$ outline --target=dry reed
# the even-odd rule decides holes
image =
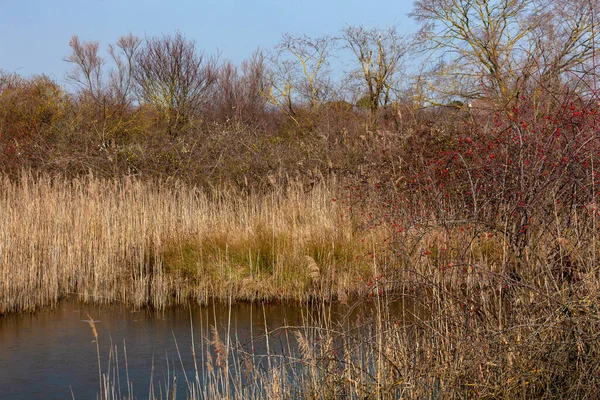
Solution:
[[[529,231],[534,240],[517,254],[498,231],[489,232],[480,227],[436,220],[410,227],[385,244],[385,228],[368,229],[370,235],[361,234],[353,220],[341,220],[337,203],[332,201],[335,185],[318,185],[307,192],[300,186],[261,195],[244,196],[225,190],[206,193],[171,182],[145,183],[131,179],[114,181],[89,178],[73,181],[25,174],[16,182],[3,177],[0,201],[0,307],[10,313],[55,304],[61,297],[75,292],[82,301],[106,302],[121,301],[136,307],[149,305],[159,308],[192,300],[202,303],[211,298],[235,300],[290,298],[321,301],[321,317],[304,321],[301,334],[290,335],[299,343],[298,352],[284,357],[269,353],[260,369],[252,357],[253,369],[245,379],[234,369],[248,354],[236,352],[236,343],[222,342],[216,330],[205,335],[202,368],[188,384],[188,398],[250,397],[277,398],[595,398],[599,386],[600,356],[597,345],[600,333],[595,222],[584,218],[586,211],[573,211],[570,217],[580,223],[556,237],[542,224],[533,220]],[[368,306],[353,323],[335,323],[327,313],[325,298],[336,295],[347,301],[348,293],[360,297]],[[115,385],[102,376],[101,392],[116,393]],[[210,361],[215,347],[220,354]]]
[[[273,299],[302,299],[316,290],[313,282],[318,270],[305,271],[306,256],[319,265],[321,295],[356,290],[350,286],[338,288],[331,271],[337,270],[348,276],[368,273],[369,263],[347,262],[362,252],[361,244],[347,224],[341,225],[331,193],[335,185],[318,185],[307,192],[300,184],[262,195],[242,195],[227,189],[207,193],[171,181],[142,182],[134,179],[106,180],[92,177],[70,180],[44,175],[38,177],[24,172],[17,181],[0,176],[0,309],[7,313],[35,310],[42,307],[55,305],[61,298],[75,293],[81,301],[101,303],[120,302],[136,307],[151,306],[158,308],[193,301],[204,304],[209,298],[227,299],[232,293],[234,300]]]

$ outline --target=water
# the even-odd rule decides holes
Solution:
[[[110,371],[111,380],[120,384],[119,398],[134,397],[139,399],[148,398],[150,393],[159,398],[168,398],[168,385],[172,386],[173,376],[177,374],[177,398],[187,398],[186,375],[192,381],[196,370],[204,369],[208,357],[216,358],[215,347],[209,343],[213,336],[213,327],[216,326],[221,340],[225,342],[228,332],[232,346],[252,356],[257,368],[266,367],[266,354],[298,356],[299,352],[293,331],[300,330],[307,334],[306,326],[323,326],[323,320],[342,326],[367,326],[375,311],[372,303],[353,308],[340,305],[317,305],[244,303],[231,306],[216,304],[200,308],[172,308],[162,312],[146,310],[134,312],[128,307],[83,305],[71,300],[60,302],[57,309],[0,318],[0,400],[43,399],[95,399],[99,393],[98,344],[102,374]],[[94,318],[98,336],[97,344],[88,320]],[[400,304],[391,304],[390,313],[401,315]],[[192,355],[192,342],[197,353],[196,364]],[[128,393],[127,381],[131,383],[132,393]],[[268,352],[265,332],[269,332]],[[116,369],[115,359],[119,364]]]
[[[196,349],[202,346],[202,339],[212,338],[212,326],[216,326],[223,341],[228,331],[233,341],[242,345],[247,352],[266,355],[265,320],[269,333],[270,352],[282,354],[296,346],[294,336],[289,332],[314,315],[307,306],[289,305],[240,304],[232,306],[231,310],[225,305],[217,304],[201,308],[173,308],[164,312],[146,311],[133,312],[127,307],[82,305],[74,301],[64,301],[55,309],[36,313],[0,318],[0,399],[96,399],[99,389],[97,350],[88,315],[94,319],[98,333],[102,372],[107,372],[109,360],[114,367],[116,353],[119,364],[119,374],[112,379],[121,379],[122,396],[127,395],[127,373],[136,398],[147,398],[151,389],[158,397],[158,391],[164,388],[167,381],[173,381],[166,375],[174,370],[178,377],[178,398],[184,398],[186,393],[183,369],[193,378],[195,369],[192,354],[192,325]],[[125,368],[124,349],[127,354],[127,368]],[[111,348],[114,355],[108,360]],[[339,306],[332,313],[337,315]]]
[[[72,301],[64,301],[54,310],[43,311],[38,313],[0,318],[0,399],[71,399],[94,399],[99,391],[97,352],[93,334],[88,321],[88,314],[95,320],[98,333],[102,370],[106,371],[111,347],[116,345],[121,374],[120,379],[126,380],[123,348],[127,351],[129,380],[133,383],[135,397],[148,398],[152,373],[156,391],[160,383],[164,383],[168,370],[174,368],[181,373],[181,365],[176,346],[177,342],[185,368],[193,370],[191,325],[193,320],[196,347],[203,331],[206,338],[208,327],[216,324],[224,340],[229,320],[229,308],[223,305],[217,305],[194,309],[174,308],[161,313],[150,311],[131,312],[129,308],[108,306],[101,307],[82,305]],[[274,305],[242,304],[232,306],[231,315],[230,334],[252,348],[250,337],[251,331],[257,338],[264,337],[265,318],[269,330],[285,325],[301,325],[302,308]],[[254,352],[266,351],[264,341],[254,340]],[[184,387],[183,379],[179,379],[180,386]],[[181,398],[185,389],[178,391]],[[277,341],[273,341],[272,346],[276,346]]]

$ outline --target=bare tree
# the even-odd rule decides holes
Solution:
[[[74,68],[67,75],[67,79],[86,95],[91,97],[96,101],[100,101],[105,93],[105,88],[103,82],[103,67],[105,63],[103,59],[99,55],[99,44],[97,41],[81,42],[77,35],[73,35],[69,42],[72,52],[70,55],[65,58],[65,61],[73,64]]]
[[[75,95],[78,115],[81,124],[88,127],[101,141],[101,148],[106,149],[115,145],[116,136],[124,137],[133,127],[132,121],[133,85],[132,77],[136,66],[135,57],[141,45],[141,39],[129,34],[119,38],[116,44],[108,47],[109,59],[113,64],[112,69],[108,70],[109,66],[99,54],[99,42],[81,42],[77,36],[73,36],[69,42],[72,52],[64,60],[73,65],[73,69],[67,74],[67,79],[76,89]]]
[[[288,34],[284,34],[282,39],[277,48],[280,53],[287,53],[293,56],[293,59],[300,70],[300,81],[297,86],[301,99],[307,101],[311,108],[318,107],[326,97],[329,86],[328,83],[328,60],[335,43],[334,39],[330,36],[324,36],[315,38],[311,38],[305,35],[299,36]]]
[[[426,49],[432,57],[439,59],[431,63],[437,67],[437,75],[445,78],[445,83],[437,87],[438,91],[449,96],[457,95],[466,98],[486,97],[505,104],[517,97],[522,90],[531,84],[532,78],[539,83],[545,83],[550,76],[556,81],[565,72],[590,59],[593,53],[594,30],[593,17],[598,13],[597,0],[416,0],[411,14],[421,25],[419,36]]]
[[[532,38],[533,51],[531,56],[536,67],[533,71],[538,73],[537,80],[547,87],[551,85],[556,86],[578,84],[581,78],[591,75],[596,76],[594,57],[597,56],[595,46],[598,39],[598,23],[600,7],[598,0],[556,0],[554,1],[544,1],[540,7],[541,11],[536,16],[536,23]]]
[[[277,57],[271,57],[271,61],[269,65],[268,74],[269,85],[267,90],[263,94],[270,104],[274,105],[291,118],[297,123],[294,103],[297,90],[296,84],[297,80],[297,71],[293,62],[289,60],[278,60]]]
[[[392,92],[397,84],[398,75],[402,69],[402,61],[408,52],[409,48],[406,38],[399,34],[396,27],[391,27],[385,30],[369,29],[359,26],[345,28],[342,33],[342,37],[345,43],[345,47],[351,50],[358,64],[356,75],[362,84],[361,89],[365,96],[363,101],[370,110],[372,115],[375,116],[379,107],[388,105],[393,101]]]
[[[177,135],[187,126],[193,116],[197,116],[202,106],[207,102],[211,90],[217,79],[217,62],[215,57],[207,57],[195,49],[195,42],[184,37],[180,32],[174,35],[166,35],[159,37],[147,38],[145,45],[135,55],[136,66],[133,75],[139,97],[141,101],[155,108],[160,114],[166,124],[168,131],[171,135]]]
[[[266,62],[264,53],[258,49],[248,59],[243,61],[241,67],[243,79],[243,90],[245,102],[245,106],[254,113],[263,111],[267,102],[262,94],[267,90],[268,82],[266,72]]]
[[[330,97],[331,91],[331,86],[328,75],[328,60],[335,45],[335,39],[330,36],[311,38],[305,35],[299,36],[288,34],[284,34],[281,41],[276,47],[276,51],[271,60],[270,86],[269,91],[264,93],[268,101],[279,108],[297,122],[295,118],[296,113],[294,107],[295,103],[305,103],[311,108],[317,108],[322,102]]]
[[[135,56],[141,46],[141,40],[131,34],[120,37],[115,45],[109,45],[108,52],[116,68],[107,74],[105,61],[99,54],[99,43],[95,41],[81,42],[77,36],[73,36],[69,43],[72,53],[64,59],[73,65],[73,69],[67,74],[67,79],[77,88],[81,95],[90,98],[99,105],[103,105],[108,102],[125,107],[130,104],[133,84],[132,77],[135,66]]]
[[[268,84],[265,73],[264,56],[261,51],[256,50],[249,59],[243,61],[240,70],[232,62],[225,62],[220,66],[218,74],[218,82],[213,99],[213,103],[220,115],[224,116],[228,119],[235,119],[236,121],[247,122],[253,121],[265,108],[266,100],[262,93],[264,93]]]
[[[131,34],[129,34],[119,38],[116,45],[109,45],[108,51],[116,67],[110,74],[110,89],[112,97],[123,107],[127,107],[131,104],[134,86],[133,75],[135,68],[135,59],[136,55],[139,50],[142,43],[141,39]]]

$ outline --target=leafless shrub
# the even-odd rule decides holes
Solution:
[[[208,57],[196,50],[194,41],[186,38],[179,32],[174,35],[164,35],[160,37],[147,38],[144,46],[135,55],[136,67],[133,75],[136,85],[137,93],[141,101],[155,108],[160,115],[166,126],[169,135],[176,136],[189,125],[193,118],[197,117],[202,107],[207,103],[214,84],[217,80],[217,60],[213,57]]]
[[[266,100],[264,94],[268,85],[265,66],[265,59],[262,51],[258,50],[253,53],[249,59],[243,61],[240,70],[231,62],[224,62],[219,68],[217,81],[210,107],[216,113],[213,118],[227,122],[233,120],[239,123],[256,124],[264,115]]]
[[[350,26],[343,30],[342,35],[346,47],[351,50],[355,57],[357,64],[357,69],[354,73],[360,82],[360,91],[364,93],[365,105],[374,117],[380,106],[390,105],[394,99],[394,90],[397,90],[399,84],[398,77],[403,67],[402,62],[409,49],[406,38],[398,32],[397,27],[391,27],[386,30],[368,29],[361,26],[355,27]]]

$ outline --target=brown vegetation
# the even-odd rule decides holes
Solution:
[[[378,313],[357,330],[325,322],[325,328],[295,334],[302,350],[298,379],[291,384],[284,366],[272,360],[253,390],[267,398],[350,398],[595,398],[598,385],[598,171],[600,160],[600,114],[596,81],[594,2],[574,2],[581,7],[558,21],[531,1],[457,2],[461,8],[442,0],[419,0],[413,14],[423,25],[420,35],[434,45],[429,55],[452,54],[456,57],[416,76],[411,86],[402,88],[397,79],[407,47],[392,28],[384,37],[364,28],[345,29],[346,47],[354,51],[361,74],[344,77],[352,93],[336,90],[326,71],[334,39],[285,36],[273,65],[259,52],[240,67],[202,57],[181,34],[141,40],[125,36],[110,53],[116,69],[104,74],[97,44],[72,40],[75,92],[70,94],[45,77],[0,76],[0,221],[0,311],[10,313],[55,304],[61,297],[74,292],[84,301],[121,301],[136,307],[205,302],[210,298],[236,300],[278,299],[372,301]],[[196,391],[210,397],[230,388],[227,375]],[[462,105],[478,99],[486,112]],[[389,310],[400,302],[401,315]],[[244,397],[244,390],[223,395]],[[212,370],[230,374],[220,364]]]
[[[4,176],[2,182],[1,269],[0,307],[8,312],[27,311],[54,304],[62,297],[75,293],[81,300],[103,303],[119,301],[137,307],[149,305],[158,308],[193,301],[202,305],[210,299],[258,300],[291,299],[305,300],[313,296],[331,296],[341,292],[352,294],[359,290],[355,277],[372,275],[370,262],[364,262],[361,257],[370,244],[362,244],[349,224],[339,218],[328,187],[322,183],[306,191],[302,185],[292,186],[284,192],[275,190],[265,195],[241,195],[229,189],[208,193],[176,183],[138,181],[134,179],[108,180],[85,178],[69,181],[59,178],[22,176],[15,182]]]

